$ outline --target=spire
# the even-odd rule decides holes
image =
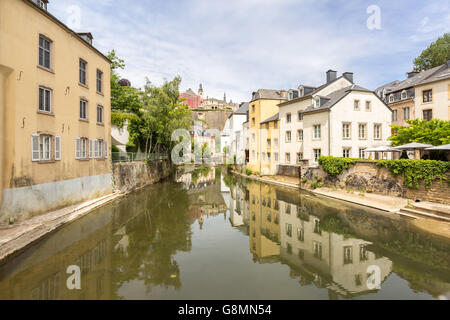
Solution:
[[[198,93],[199,96],[203,97],[203,88],[201,83],[200,82]]]
[[[223,101],[226,102],[226,93],[224,93],[224,97]]]

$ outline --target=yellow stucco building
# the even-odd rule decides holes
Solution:
[[[266,145],[267,141],[267,137],[263,137],[261,133],[261,122],[265,121],[277,114],[279,110],[278,105],[286,100],[287,100],[287,91],[283,90],[276,90],[260,89],[252,94],[252,100],[249,104],[249,161],[246,167],[254,172],[261,173],[262,168],[261,163],[263,153],[266,153],[266,162],[267,160],[267,150]]]
[[[112,193],[112,177],[109,156],[110,134],[110,61],[92,45],[92,35],[88,33],[77,34],[47,11],[48,0],[0,0],[0,183],[0,221],[22,218],[106,194]]]

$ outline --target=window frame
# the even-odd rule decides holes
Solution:
[[[102,94],[103,94],[103,77],[104,73],[99,69],[97,69],[96,72],[96,89],[97,93]],[[100,86],[100,91],[99,89]],[[100,74],[100,78],[99,76]]]
[[[79,107],[79,120],[84,121],[88,121],[88,101],[86,99],[82,98],[80,98]],[[85,118],[82,117],[82,105],[83,101],[85,104],[85,111],[84,109],[85,114]]]
[[[318,160],[322,154],[321,153],[321,148],[316,148],[312,150],[314,151],[313,152],[314,162],[317,163],[318,161]],[[317,150],[318,152],[318,157],[317,154]]]
[[[343,122],[342,125],[342,139],[345,140],[351,140],[352,134],[352,127],[351,122]],[[348,126],[348,135],[346,135],[346,126]]]
[[[321,134],[321,124],[316,124],[314,125],[313,126],[313,140],[321,140],[322,135]],[[317,133],[316,128],[320,129],[318,131],[318,136]]]
[[[360,100],[358,99],[354,99],[354,109],[352,110],[356,111],[360,111],[361,107],[360,109]]]
[[[303,142],[304,138],[304,133],[303,129],[298,129],[297,132],[297,142]]]
[[[287,113],[286,116],[286,123],[291,123],[292,121],[292,114],[291,113]]]
[[[97,107],[97,124],[103,125],[104,123],[104,107],[102,105],[98,104]],[[99,121],[99,110],[101,110],[100,116],[101,120],[100,118],[101,121]]]
[[[366,140],[368,139],[367,134],[367,123],[358,123],[358,139],[361,140]],[[361,127],[365,128],[364,129],[364,136],[361,136]]]
[[[424,104],[428,103],[432,103],[433,101],[433,89],[422,90],[422,103]],[[425,101],[426,99],[425,100],[426,96],[428,101]]]
[[[38,41],[38,65],[43,68],[48,70],[52,70],[52,53],[53,41],[44,35],[43,34],[39,34]],[[48,49],[43,46],[41,46],[41,39],[44,41],[48,42]],[[45,65],[45,52],[47,52],[48,56],[48,66]],[[43,51],[42,58],[42,65],[41,62],[41,50]]]
[[[43,86],[39,86],[38,89],[38,112],[42,113],[51,114],[52,114],[52,112],[53,90],[50,88]],[[44,95],[44,107],[45,109],[46,101],[46,92],[49,92],[49,100],[48,104],[49,110],[41,109],[41,90],[43,91]]]
[[[374,140],[382,140],[382,124],[378,123],[374,123]],[[379,128],[379,130],[376,129]],[[378,132],[378,136],[377,134]]]
[[[426,109],[422,110],[423,121],[424,120],[429,121],[433,119],[433,109]],[[426,112],[427,114],[430,113],[431,115],[431,117],[427,118],[429,117],[425,117]]]
[[[352,148],[350,147],[343,147],[342,151],[343,150],[342,156],[343,154],[343,158],[351,158],[351,152]],[[347,156],[346,154],[347,152]]]
[[[80,84],[87,87],[88,85],[88,62],[85,60],[81,58],[79,58],[79,84]],[[84,72],[84,83],[82,80],[82,74]],[[82,68],[82,64],[84,64],[84,70]]]
[[[285,132],[285,142],[287,143],[291,143],[292,141],[292,132],[289,130]]]

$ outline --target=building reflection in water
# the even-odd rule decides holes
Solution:
[[[192,247],[194,233],[199,232],[212,239],[218,227],[228,237],[244,236],[243,242],[249,245],[218,253],[231,262],[236,252],[250,252],[254,263],[249,260],[252,267],[257,268],[259,264],[280,265],[280,275],[288,265],[291,278],[302,287],[313,286],[328,290],[328,298],[367,296],[378,291],[367,288],[368,267],[374,265],[380,269],[381,289],[392,273],[408,281],[409,287],[416,292],[426,292],[436,298],[450,291],[449,248],[410,228],[406,222],[374,214],[320,198],[267,185],[241,180],[229,175],[223,175],[221,169],[200,168],[176,176],[176,183],[165,182],[134,193],[79,220],[41,241],[24,253],[0,266],[0,299],[119,299],[130,298],[126,288],[135,283],[143,284],[146,293],[156,299],[161,292],[180,291],[186,283],[182,276],[179,253],[185,256],[193,252],[198,256],[202,249]],[[71,265],[79,265],[82,271],[81,290],[67,290],[67,267]],[[222,215],[227,222],[219,225],[217,217]],[[234,264],[222,266],[232,272]],[[231,238],[223,238],[223,245]],[[241,231],[237,236],[234,229]],[[190,265],[191,271],[197,268]]]

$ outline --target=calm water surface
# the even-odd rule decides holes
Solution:
[[[43,240],[19,256],[0,266],[0,299],[436,299],[450,293],[450,245],[443,240],[417,230],[409,222],[376,211],[350,206],[340,202],[240,179],[223,173],[221,169],[206,168],[187,173],[178,173],[173,179],[147,188],[109,205],[73,223]],[[66,285],[67,269],[71,264],[81,267],[81,290],[69,290]],[[376,279],[380,279],[380,287],[376,289]]]

